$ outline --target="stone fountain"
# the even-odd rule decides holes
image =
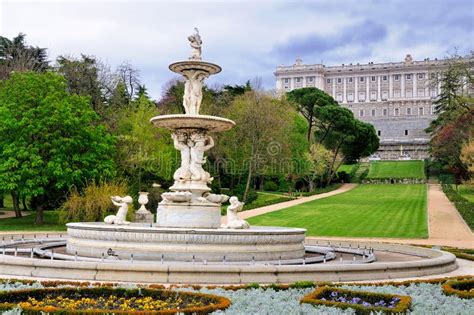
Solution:
[[[188,60],[172,63],[169,67],[171,71],[181,74],[185,80],[185,89],[183,99],[184,114],[156,116],[149,120],[157,127],[171,130],[174,147],[181,152],[181,164],[174,174],[174,184],[170,187],[170,191],[163,194],[157,210],[157,219],[155,224],[138,223],[129,223],[122,220],[108,220],[120,224],[94,223],[67,223],[68,230],[67,253],[89,257],[104,257],[105,253],[113,252],[114,256],[122,259],[151,260],[178,262],[204,261],[209,262],[246,262],[253,261],[274,262],[284,260],[303,259],[305,252],[304,243],[306,229],[271,227],[250,227],[247,222],[238,218],[237,212],[244,205],[235,197],[230,198],[231,204],[228,208],[228,217],[230,221],[221,226],[221,205],[229,200],[229,196],[211,193],[209,186],[213,179],[203,166],[206,160],[204,153],[215,145],[211,134],[231,129],[236,123],[225,118],[199,114],[202,97],[203,81],[211,75],[219,73],[221,69],[218,65],[202,61],[201,52],[202,41],[197,28],[195,33],[188,37],[192,50],[191,56]]]

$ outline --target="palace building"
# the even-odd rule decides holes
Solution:
[[[433,102],[437,97],[440,90],[439,84],[434,84],[438,72],[447,66],[447,61],[426,59],[422,61],[415,61],[408,54],[403,62],[374,63],[362,64],[343,64],[339,66],[326,66],[322,64],[305,65],[299,58],[293,66],[280,66],[276,68],[275,74],[277,91],[285,92],[304,87],[316,87],[328,93],[343,106],[351,110],[356,118],[373,124],[380,139],[380,150],[371,158],[390,159],[423,159],[429,156],[428,148],[429,136],[424,130],[435,117]]]

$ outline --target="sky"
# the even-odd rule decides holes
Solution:
[[[206,81],[208,85],[241,84],[258,77],[267,89],[274,89],[275,82],[273,73],[277,65],[292,65],[298,57],[306,64],[322,63],[329,65],[356,63],[402,61],[409,52],[415,60],[443,58],[455,52],[466,54],[474,49],[474,0],[392,0],[379,1],[375,0],[251,1],[80,1],[44,1],[0,0],[0,35],[12,38],[21,32],[27,35],[27,44],[47,48],[50,60],[54,62],[58,55],[79,56],[83,54],[95,56],[114,68],[123,61],[129,61],[139,70],[141,79],[154,99],[159,99],[167,82],[177,76],[167,69],[170,63],[187,59],[191,55],[187,36],[192,34],[194,27],[198,27],[203,41],[203,60],[219,64],[224,70]]]

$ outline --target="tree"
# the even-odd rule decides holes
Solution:
[[[323,107],[329,105],[338,105],[338,103],[329,95],[323,91],[317,88],[310,87],[297,89],[287,93],[288,100],[292,102],[296,103],[299,112],[307,119],[309,126],[307,136],[308,141],[312,140],[311,139],[312,133],[312,128],[315,124],[315,119],[316,111],[317,107]]]
[[[37,211],[36,224],[43,223],[43,211],[47,206],[64,198],[67,192],[72,186],[83,187],[88,181],[105,179],[114,176],[115,170],[113,159],[114,144],[115,140],[98,121],[98,116],[91,108],[87,97],[69,94],[66,80],[61,76],[51,72],[42,74],[32,73],[15,73],[0,86],[0,152],[0,190],[10,191],[19,198],[31,197],[31,207]]]
[[[117,75],[119,83],[123,88],[129,105],[134,98],[137,91],[138,91],[141,84],[140,79],[139,71],[133,67],[131,63],[127,61],[125,61],[117,67]]]
[[[92,56],[81,55],[81,59],[65,56],[59,56],[57,59],[57,71],[64,76],[67,82],[70,93],[86,96],[90,97],[92,107],[97,113],[103,105],[104,100],[102,93],[98,75],[98,68],[97,59]]]
[[[461,153],[460,158],[462,162],[465,166],[466,164],[466,169],[468,173],[468,177],[471,178],[474,173],[474,135],[471,135],[468,141],[465,142],[461,149]]]
[[[4,80],[9,78],[12,72],[22,72],[26,71],[45,72],[49,67],[49,62],[47,59],[46,48],[42,48],[30,46],[27,46],[25,42],[25,34],[21,33],[11,40],[5,37],[0,36],[0,80]]]
[[[225,116],[235,121],[237,125],[222,136],[222,141],[225,145],[226,155],[229,161],[232,161],[239,168],[246,173],[245,190],[244,188],[243,199],[245,201],[249,195],[252,179],[259,173],[265,173],[271,165],[288,157],[289,150],[288,149],[287,135],[293,122],[287,118],[291,117],[292,107],[286,102],[274,99],[258,91],[249,91],[234,100],[231,105],[227,108]]]

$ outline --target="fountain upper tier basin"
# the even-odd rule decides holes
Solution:
[[[181,61],[173,63],[169,67],[170,70],[176,73],[183,74],[187,71],[201,71],[207,73],[208,75],[212,75],[221,72],[221,67],[215,64],[198,60],[189,60],[185,61]]]
[[[156,126],[170,130],[189,129],[200,129],[205,130],[211,132],[220,132],[224,131],[229,130],[235,125],[234,121],[224,118],[214,116],[202,115],[193,115],[178,114],[174,115],[163,115],[154,117],[149,120]]]

